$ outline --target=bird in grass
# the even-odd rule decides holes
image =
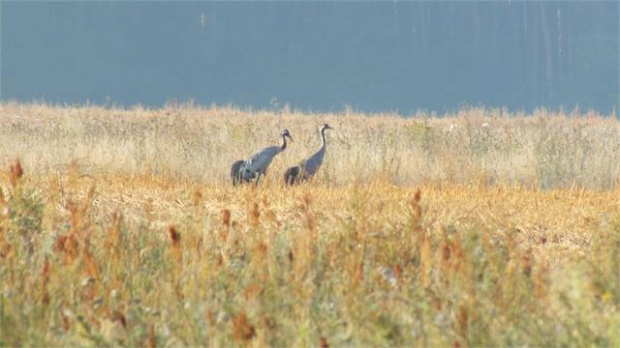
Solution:
[[[256,178],[256,184],[257,186],[260,179],[260,177],[266,175],[268,167],[276,156],[287,148],[287,138],[293,141],[289,131],[285,129],[281,134],[283,141],[282,145],[278,146],[277,145],[264,148],[254,154],[249,158],[243,161],[238,160],[231,166],[231,174],[233,181],[233,185],[245,182],[250,182]]]
[[[286,185],[292,185],[297,184],[310,179],[317,173],[322,164],[326,149],[325,130],[334,129],[327,124],[324,124],[318,129],[321,137],[321,145],[317,152],[308,158],[304,160],[297,166],[290,167],[285,171],[284,178]]]

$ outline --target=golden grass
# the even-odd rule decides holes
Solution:
[[[422,114],[407,119],[391,114],[369,116],[348,111],[338,114],[306,114],[284,110],[273,112],[255,112],[215,107],[204,109],[191,105],[152,110],[137,108],[126,110],[91,107],[53,107],[35,104],[0,104],[0,156],[9,159],[19,156],[27,168],[37,172],[57,172],[76,159],[81,173],[90,175],[119,172],[130,174],[170,174],[196,182],[226,182],[233,160],[245,158],[257,150],[280,141],[279,132],[286,127],[297,141],[273,163],[268,182],[280,184],[284,170],[315,151],[320,143],[317,128],[320,123],[328,123],[336,129],[328,132],[328,148],[325,167],[320,177],[331,185],[342,185],[380,177],[398,185],[417,185],[425,182],[471,184],[483,180],[490,184],[520,185],[539,189],[581,187],[592,189],[614,189],[620,174],[620,163],[611,160],[620,151],[620,127],[615,118],[605,118],[595,114],[563,113],[554,114],[541,110],[532,115],[512,114],[500,110],[466,109],[442,118]]]
[[[7,161],[0,180],[0,346],[30,345],[63,346],[235,346],[393,346],[618,345],[620,341],[620,213],[617,121],[593,115],[536,114],[509,116],[494,110],[464,110],[442,119],[425,115],[403,120],[396,115],[302,114],[284,110],[272,113],[187,105],[156,110],[5,104],[0,105],[0,151]],[[232,187],[228,174],[230,163],[276,141],[282,128],[288,128],[297,142],[275,160],[262,186]],[[319,146],[316,125],[327,122],[337,129],[328,134],[328,153],[320,175],[313,183],[290,188],[282,185],[281,172]]]

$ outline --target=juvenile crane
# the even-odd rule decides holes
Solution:
[[[297,166],[291,167],[285,171],[284,178],[286,184],[289,185],[297,184],[310,179],[317,173],[322,164],[326,149],[325,130],[334,129],[327,124],[325,124],[320,127],[319,131],[321,138],[321,145],[317,152],[308,158],[304,160]]]
[[[243,182],[250,182],[255,178],[257,186],[261,176],[266,175],[269,166],[275,157],[277,155],[286,149],[287,145],[287,138],[293,141],[288,130],[285,129],[281,134],[283,141],[282,145],[278,146],[271,146],[264,148],[245,160],[239,160],[233,163],[231,170],[231,174],[234,186]]]

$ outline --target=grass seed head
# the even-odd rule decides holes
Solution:
[[[193,205],[194,207],[198,207],[200,205],[200,201],[201,203],[203,197],[201,191],[199,190],[195,190],[193,196]]]
[[[79,243],[76,238],[75,234],[69,234],[65,239],[62,245],[62,251],[64,252],[65,260],[65,264],[69,265],[73,263],[76,258],[78,254]]]
[[[230,228],[231,217],[231,213],[230,210],[226,209],[225,208],[222,212],[222,221],[223,225],[227,228]]]
[[[175,227],[171,225],[168,229],[168,232],[171,243],[174,248],[179,248],[180,246],[181,235],[180,234],[176,229]]]
[[[90,241],[87,239],[84,244],[83,253],[82,251],[84,263],[85,261],[86,272],[89,276],[93,278],[98,279],[100,274],[98,263],[90,250]]]
[[[412,208],[414,216],[414,217],[418,223],[422,215],[422,209],[420,204],[421,196],[421,192],[419,188],[418,188],[414,194],[414,196],[410,204]]]
[[[469,316],[467,310],[462,304],[459,308],[457,315],[458,328],[460,333],[463,337],[467,335],[468,325]]]
[[[19,181],[22,177],[24,172],[19,158],[15,158],[14,164],[10,165],[9,172],[10,177],[9,177],[11,185],[14,187],[18,184]]]
[[[181,235],[172,224],[168,229],[168,233],[170,241],[172,248],[171,252],[171,256],[175,263],[177,268],[176,267],[177,274],[182,269],[183,265],[182,260],[183,262],[183,255],[181,247]],[[177,289],[177,295],[182,298],[182,293]]]
[[[532,272],[532,251],[533,250],[529,249],[521,256],[522,262],[522,266],[523,274],[529,278]]]
[[[259,204],[255,202],[254,202],[251,209],[250,216],[250,226],[254,228],[258,227],[259,223],[260,213]]]
[[[156,338],[154,324],[150,324],[148,328],[148,335],[146,345],[149,348],[155,348],[157,345],[157,340]]]
[[[244,311],[242,311],[232,319],[233,330],[233,335],[235,340],[239,342],[247,342],[251,340],[255,337],[256,331],[254,326],[250,324],[246,315]]]
[[[121,312],[117,310],[114,310],[110,316],[110,319],[113,321],[117,321],[121,324],[123,328],[127,328],[127,323],[125,315]]]
[[[49,258],[45,257],[43,266],[41,270],[40,277],[41,286],[40,295],[41,302],[45,305],[49,304],[50,300],[50,296],[47,287],[50,279],[51,269]]]

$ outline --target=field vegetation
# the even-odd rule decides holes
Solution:
[[[324,346],[620,346],[620,126],[616,118],[576,111],[568,113],[540,110],[528,115],[504,110],[463,109],[441,117],[421,112],[406,118],[396,114],[365,115],[351,110],[327,115],[288,110],[257,111],[223,107],[203,108],[190,103],[157,109],[0,103],[0,189],[0,346]],[[259,149],[279,142],[280,131],[287,128],[296,141],[276,159],[261,186],[231,187],[229,165]],[[313,182],[295,187],[283,186],[282,172],[319,147],[318,125],[328,122],[335,130],[327,133],[327,152],[323,168]]]

